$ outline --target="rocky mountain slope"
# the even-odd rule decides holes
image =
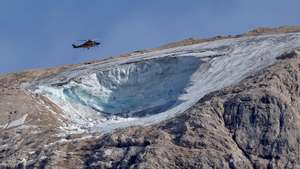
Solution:
[[[200,41],[194,40],[183,41],[160,48],[137,52],[116,58],[45,70],[36,70],[0,76],[0,168],[300,168],[299,126],[300,94],[299,88],[300,64],[300,32],[298,27],[282,27],[273,29],[261,28],[239,36],[209,39]]]

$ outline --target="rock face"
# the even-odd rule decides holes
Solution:
[[[292,54],[295,58],[283,60],[276,64],[243,81],[239,84],[210,94],[206,96],[195,105],[183,114],[158,125],[145,128],[132,128],[120,131],[101,137],[92,149],[86,164],[91,167],[100,166],[103,168],[122,168],[122,166],[141,168],[298,168],[299,166],[299,100],[299,79],[300,75],[299,68],[300,60],[295,52]]]
[[[300,134],[299,130],[300,120],[300,52],[296,49],[277,56],[277,61],[272,65],[253,73],[238,83],[207,94],[182,113],[155,124],[143,126],[134,126],[117,129],[107,133],[100,132],[74,131],[66,119],[57,117],[63,115],[62,109],[40,94],[33,94],[21,88],[30,82],[63,71],[64,69],[41,71],[2,76],[0,80],[2,86],[0,104],[1,121],[0,136],[0,168],[122,168],[251,168],[300,168]]]

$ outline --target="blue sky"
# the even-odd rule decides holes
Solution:
[[[218,35],[238,34],[260,26],[300,25],[299,8],[300,0],[150,0],[55,0],[23,0],[0,0],[0,74],[28,69],[50,67],[104,58],[140,49],[157,47],[166,43],[192,37],[208,37]],[[77,39],[99,39],[104,45],[100,48],[86,50],[74,49],[70,46]]]

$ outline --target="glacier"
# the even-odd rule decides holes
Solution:
[[[300,33],[288,33],[284,34],[253,36],[219,40],[192,45],[154,51],[142,54],[138,54],[125,58],[113,59],[86,65],[81,65],[69,68],[58,74],[46,78],[40,79],[32,83],[29,90],[32,92],[42,94],[62,109],[64,118],[68,119],[73,123],[79,127],[91,131],[110,131],[116,128],[138,125],[149,125],[173,117],[177,114],[182,113],[193,105],[206,94],[237,83],[248,76],[274,63],[277,57],[288,51],[300,48]]]

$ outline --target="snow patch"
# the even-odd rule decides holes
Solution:
[[[24,124],[26,119],[28,115],[29,114],[24,114],[23,116],[17,119],[12,121],[7,124],[6,128],[10,128],[20,126]]]

